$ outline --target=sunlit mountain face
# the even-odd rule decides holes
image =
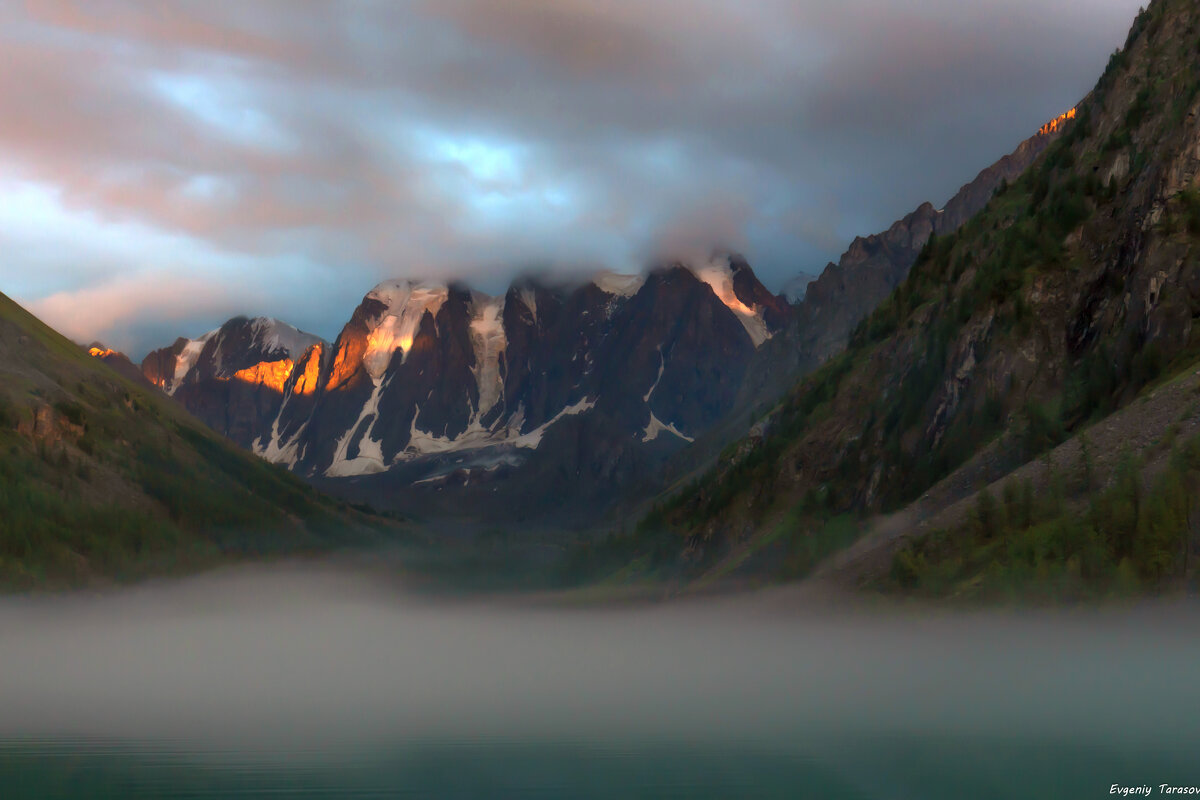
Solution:
[[[283,359],[278,361],[262,362],[251,367],[236,371],[233,376],[233,380],[237,380],[248,384],[265,387],[277,392],[282,393],[294,368],[294,362],[290,359]]]
[[[1039,129],[1038,134],[1045,136],[1057,132],[1069,121],[1075,119],[1077,109],[1073,108],[1048,122]]]

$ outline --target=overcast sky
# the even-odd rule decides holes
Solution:
[[[519,271],[639,270],[655,257],[719,245],[742,250],[772,290],[799,271],[817,272],[858,234],[876,233],[926,199],[941,205],[963,183],[1089,91],[1144,0],[438,0],[404,2],[0,0],[0,288],[73,338],[103,340],[140,358],[148,347],[205,331],[236,313],[274,315],[332,339],[370,286],[389,277],[459,278],[496,293]]]

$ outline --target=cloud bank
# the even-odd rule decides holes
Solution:
[[[333,337],[363,292],[385,276],[461,277],[493,292],[524,271],[636,270],[666,252],[724,244],[744,250],[770,286],[834,258],[853,235],[878,231],[926,198],[941,203],[976,173],[1086,93],[1132,22],[1139,0],[924,2],[781,0],[664,0],[640,4],[598,0],[444,0],[404,3],[261,0],[254,3],[0,0],[0,245],[0,288],[81,339],[102,338],[135,352],[210,328],[232,313],[269,313]],[[183,295],[196,303],[163,302]]]

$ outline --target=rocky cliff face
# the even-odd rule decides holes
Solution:
[[[151,352],[142,362],[142,373],[148,381],[174,397],[192,413],[212,428],[247,448],[260,436],[264,425],[270,425],[281,405],[285,386],[295,368],[295,362],[303,358],[308,349],[321,344],[321,340],[274,319],[238,317],[195,340],[177,339],[172,346]]]
[[[579,286],[554,286],[524,278],[495,298],[462,286],[388,281],[368,293],[332,345],[294,331],[283,337],[280,323],[238,319],[197,340],[182,340],[147,357],[144,374],[207,423],[259,454],[314,479],[353,479],[356,484],[382,487],[364,497],[382,505],[398,486],[435,490],[459,484],[478,484],[535,472],[565,489],[588,480],[613,488],[645,464],[684,445],[731,409],[753,352],[788,324],[792,307],[763,287],[743,258],[719,254],[704,264],[662,266],[643,276],[601,275]]]
[[[927,241],[939,228],[941,213],[928,202],[881,233],[855,239],[836,265],[831,263],[809,287],[804,299],[798,306],[795,332],[799,346],[809,357],[821,362],[841,349],[853,327],[894,289],[907,273]]]

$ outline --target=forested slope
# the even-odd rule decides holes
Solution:
[[[167,399],[119,374],[0,294],[0,588],[68,585],[191,569],[235,556],[320,549],[338,543],[378,540],[400,533],[393,523],[332,502],[284,471],[242,451],[207,430]]]

